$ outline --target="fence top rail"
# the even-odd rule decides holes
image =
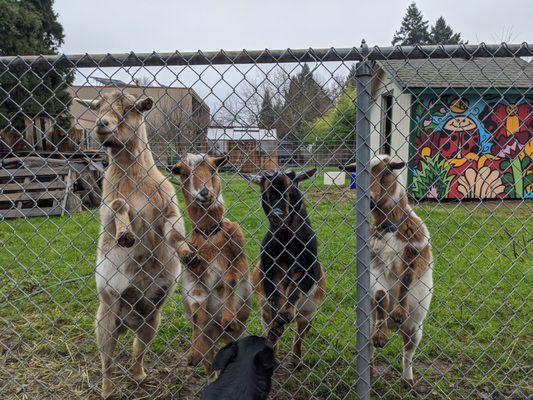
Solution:
[[[349,48],[265,50],[215,51],[204,52],[200,51],[193,52],[147,53],[83,54],[64,55],[10,56],[0,57],[0,69],[16,67],[30,67],[79,68],[176,66],[283,63],[341,61],[410,59],[448,58],[499,57],[524,57],[533,56],[533,45],[525,42],[520,44],[487,44],[483,43],[476,45],[436,45],[381,47],[377,46],[371,47],[366,46]]]

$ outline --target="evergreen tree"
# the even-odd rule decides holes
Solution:
[[[259,115],[259,127],[263,129],[273,129],[275,125],[278,115],[275,109],[273,104],[273,100],[269,89],[266,89],[263,98]]]
[[[66,129],[70,127],[70,121],[66,114],[71,98],[67,90],[73,79],[73,75],[70,69],[55,69],[50,66],[29,66],[10,67],[0,75],[0,129],[10,126],[20,132],[25,129],[24,116],[32,117],[43,114],[51,117],[56,126]],[[53,9],[53,0],[0,0],[0,55],[6,56],[23,55],[40,55],[57,54],[57,50],[64,40],[63,28],[57,19],[57,15]]]
[[[313,121],[320,116],[329,108],[331,101],[323,87],[316,81],[308,65],[304,64],[300,73],[292,77],[285,95],[284,103],[280,110],[281,114],[281,118],[278,124],[278,130],[280,137],[294,143],[303,141],[308,132],[309,123]]]
[[[346,79],[344,86],[345,87],[349,86],[347,85],[352,85],[354,89],[356,86],[356,64],[353,64],[351,67]]]
[[[446,23],[445,19],[441,16],[431,28],[430,37],[430,43],[436,45],[453,45],[462,44],[461,35],[460,33],[455,33],[450,26]]]
[[[310,133],[305,138],[307,143],[312,144],[319,148],[323,147],[336,148],[340,146],[352,146],[355,142],[356,107],[355,104],[356,92],[354,86],[349,82],[346,87],[339,97],[337,103],[328,110],[325,113],[310,124],[309,129]]]
[[[428,30],[428,21],[424,21],[421,11],[417,7],[414,2],[409,5],[406,14],[403,19],[400,29],[396,31],[392,41],[392,45],[421,45],[430,43],[430,36]]]

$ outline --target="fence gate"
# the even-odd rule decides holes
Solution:
[[[522,399],[532,397],[531,302],[533,163],[533,50],[529,44],[393,47],[367,47],[364,41],[360,48],[299,50],[0,57],[0,201],[0,392],[5,399],[97,398],[112,393],[116,398],[197,399],[208,383],[210,360],[234,336],[262,335],[279,343],[270,399]],[[79,202],[75,213],[59,203],[62,215],[52,216],[45,202],[22,203],[24,199],[51,199],[67,185],[62,179],[26,181],[32,160],[88,160],[98,157],[98,168],[88,162],[75,164],[77,180],[68,189],[93,197]],[[26,120],[46,120],[47,152],[26,141]],[[232,346],[211,366],[223,369],[249,354]],[[269,359],[259,357],[242,375],[270,371]],[[177,245],[183,223],[191,255]],[[178,251],[183,261],[180,274],[175,270]],[[92,206],[102,193],[101,211]],[[6,167],[4,161],[16,158],[18,165]],[[139,367],[145,346],[144,371]]]

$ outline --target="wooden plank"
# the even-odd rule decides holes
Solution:
[[[44,200],[49,199],[60,200],[65,197],[65,190],[51,190],[53,191],[22,192],[16,193],[0,194],[0,202],[13,202],[35,200]]]
[[[40,157],[34,156],[22,157],[16,156],[14,157],[4,158],[1,162],[5,165],[9,164],[13,164],[15,163],[24,165],[33,164],[41,165],[52,164],[63,166],[68,163],[69,160],[63,159],[59,159]]]
[[[66,209],[67,199],[69,195],[72,191],[73,182],[72,181],[72,172],[70,169],[65,180],[66,184],[66,188],[63,192],[63,196],[64,196],[61,202],[61,215],[63,215]]]
[[[56,168],[46,167],[40,167],[28,168],[23,167],[15,169],[10,169],[0,168],[0,178],[21,177],[26,177],[33,176],[37,177],[48,176],[60,176],[67,175],[70,170],[68,167],[60,167]]]
[[[25,217],[44,216],[60,215],[62,210],[58,207],[43,207],[39,208],[34,206],[34,208],[20,209],[8,209],[4,210],[0,209],[0,217],[4,218],[4,219]]]
[[[0,184],[0,194],[8,192],[16,192],[41,191],[57,189],[64,189],[66,186],[65,182],[58,180],[47,182],[35,182],[25,183],[27,182],[4,184]]]

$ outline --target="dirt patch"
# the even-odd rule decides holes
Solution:
[[[346,204],[348,203],[355,204],[355,190],[351,190],[347,188],[339,188],[333,187],[326,189],[309,189],[306,193],[307,198],[312,202],[319,203]]]

